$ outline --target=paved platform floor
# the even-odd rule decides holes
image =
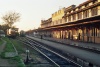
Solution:
[[[100,44],[94,43],[84,42],[75,40],[65,39],[61,39],[49,37],[43,37],[43,39],[47,40],[54,41],[65,44],[74,45],[88,48],[100,51]],[[40,37],[38,36],[34,36],[38,38]]]

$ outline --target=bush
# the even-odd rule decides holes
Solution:
[[[5,52],[1,52],[0,56],[1,58],[5,58]]]

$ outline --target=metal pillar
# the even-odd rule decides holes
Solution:
[[[29,62],[29,51],[27,47],[26,54],[27,56],[26,57],[25,64],[28,64]]]

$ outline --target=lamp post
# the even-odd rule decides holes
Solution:
[[[27,47],[26,53],[27,57],[26,58],[25,64],[28,64],[29,62],[29,53],[28,55],[29,51]]]

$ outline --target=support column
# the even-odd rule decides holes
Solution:
[[[89,33],[88,28],[86,28],[87,38],[87,42],[89,42]]]
[[[68,39],[70,39],[70,31],[68,31]]]
[[[73,28],[72,30],[72,41],[73,39]]]
[[[95,27],[93,27],[94,32],[93,30],[94,34],[94,44],[95,42]]]
[[[84,43],[84,27],[82,30],[82,36],[83,40],[82,40]]]
[[[63,30],[63,39],[65,39],[65,30]]]

